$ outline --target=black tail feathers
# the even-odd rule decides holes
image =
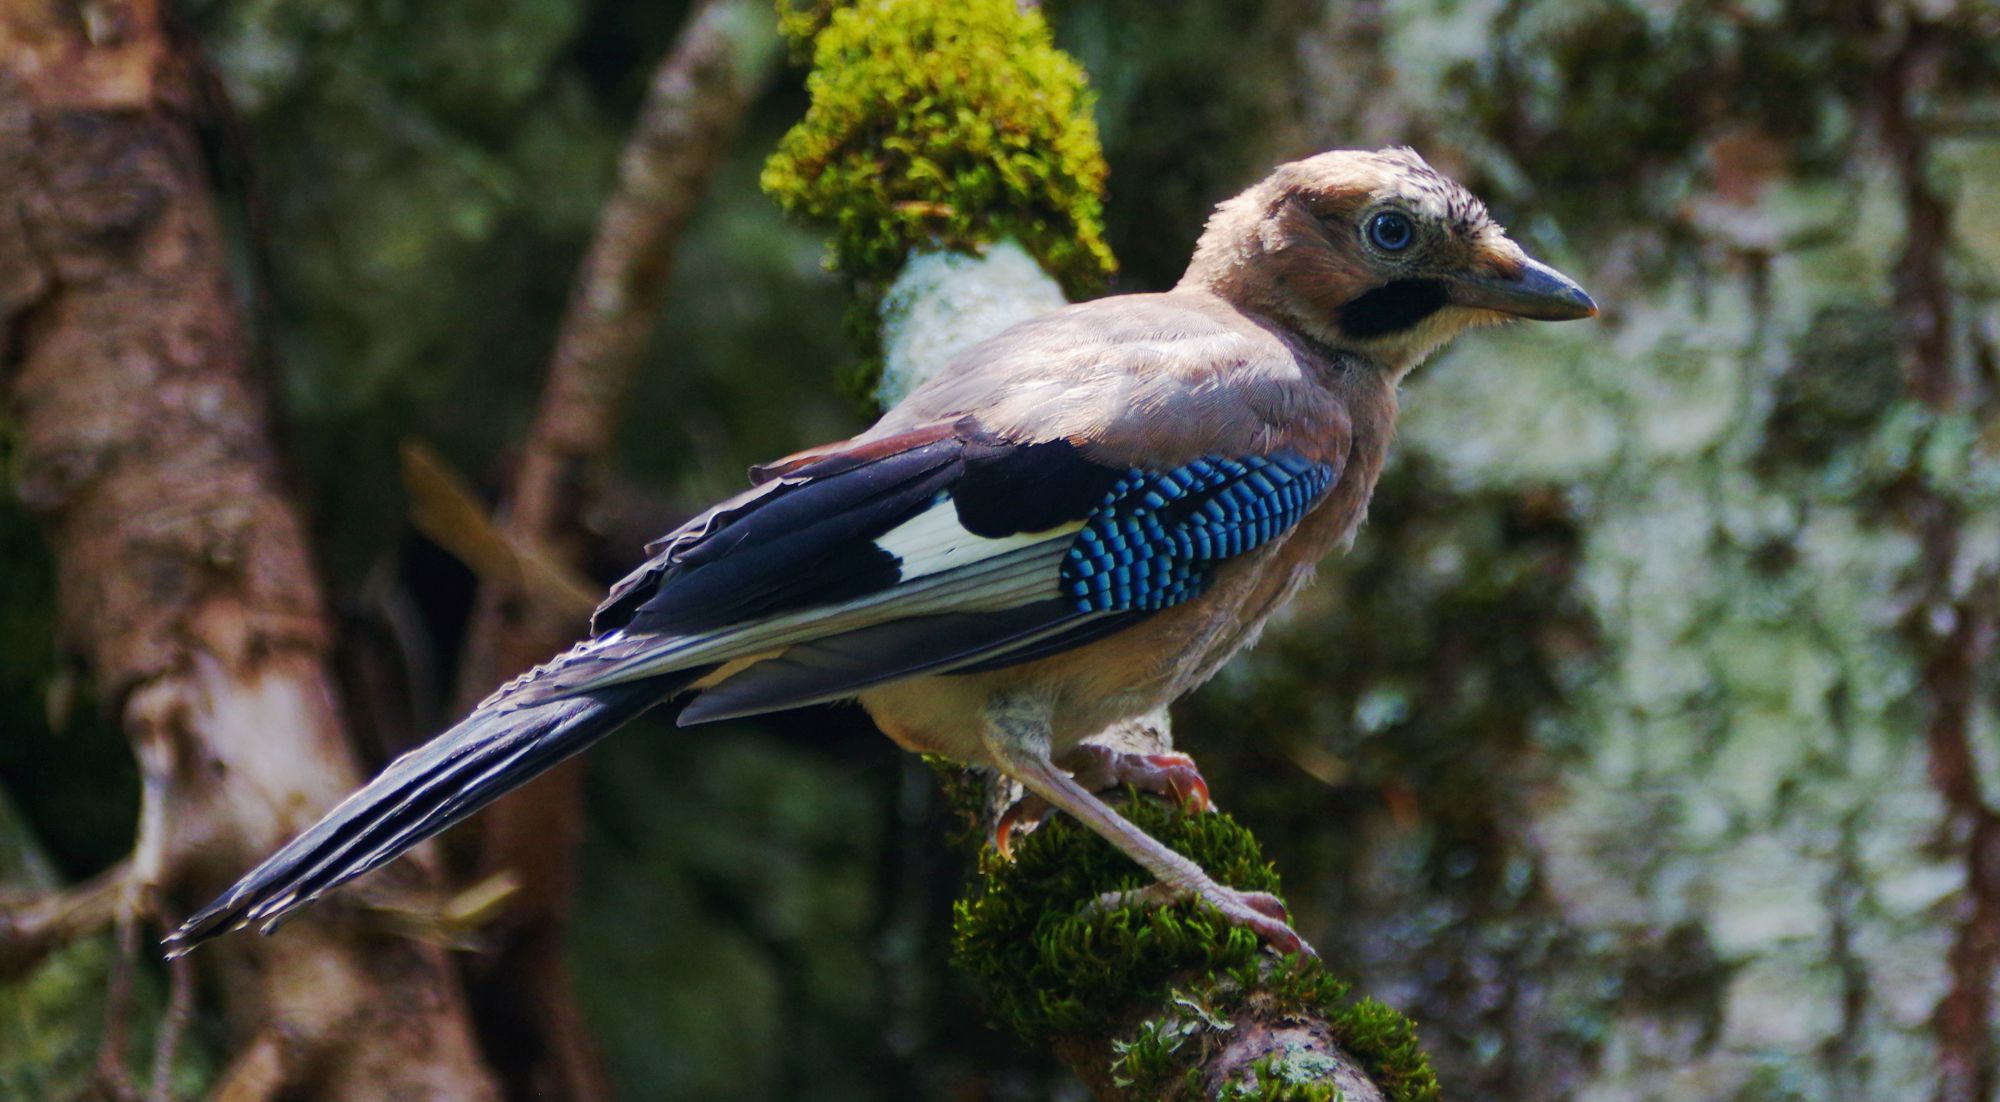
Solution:
[[[164,940],[170,960],[215,936],[255,924],[268,933],[287,916],[333,888],[386,863],[588,746],[696,679],[702,671],[682,671],[549,699],[561,678],[523,677],[486,701],[468,717],[428,743],[396,759],[374,779],[245,876]]]

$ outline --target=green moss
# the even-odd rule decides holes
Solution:
[[[1104,894],[1148,887],[1153,878],[1103,840],[1066,817],[1056,817],[1015,844],[1012,862],[988,848],[980,858],[980,892],[958,903],[955,923],[956,959],[977,983],[995,1017],[1032,1042],[1110,1028],[1130,1004],[1164,995],[1171,980],[1188,974],[1239,968],[1254,962],[1260,951],[1257,937],[1201,905],[1095,907],[1090,904]],[[1263,859],[1251,834],[1224,814],[1186,815],[1141,801],[1126,809],[1134,822],[1157,839],[1198,862],[1222,883],[1247,890],[1272,891],[1277,887],[1277,874]]]
[[[1172,1015],[1143,1021],[1130,1038],[1112,1041],[1113,1057],[1110,1068],[1114,1083],[1126,1089],[1140,1088],[1153,1089],[1170,1082],[1189,1071],[1188,1060],[1181,1052],[1189,1040],[1202,1035],[1209,1023],[1201,1017]],[[1175,1002],[1179,1004],[1181,996],[1176,995]]]
[[[1364,998],[1335,1012],[1330,1022],[1343,1047],[1368,1069],[1375,1083],[1392,1102],[1435,1102],[1442,1097],[1441,1087],[1423,1049],[1413,1021],[1396,1010],[1371,998]]]
[[[790,45],[793,60],[800,63],[810,62],[814,40],[831,19],[833,13],[839,6],[839,0],[776,0],[778,30]]]
[[[857,292],[849,329],[867,356],[877,353],[876,310],[881,294],[914,248],[976,251],[1007,236],[1020,241],[1073,297],[1098,290],[1115,265],[1102,236],[1101,199],[1105,169],[1084,72],[1055,46],[1039,12],[1021,12],[1012,0],[864,0],[833,10],[815,39],[808,114],[783,139],[762,174],[764,188],[789,214],[831,227],[832,262]],[[789,32],[805,33],[824,16],[825,5],[780,6]]]
[[[1438,1097],[1438,1084],[1408,1019],[1374,1000],[1349,1001],[1347,986],[1314,961],[1270,959],[1255,936],[1201,904],[1095,906],[1102,895],[1149,886],[1152,878],[1102,839],[1062,816],[1016,842],[1011,862],[989,849],[982,854],[978,890],[956,907],[956,961],[973,979],[993,1016],[1035,1044],[1103,1033],[1122,1034],[1113,1044],[1112,1075],[1137,1097],[1186,1083],[1212,1045],[1205,1037],[1232,1031],[1234,1015],[1253,1008],[1267,1016],[1318,1017],[1327,1022],[1335,1038],[1396,1102],[1427,1102]],[[1201,865],[1224,884],[1245,890],[1277,892],[1279,879],[1249,832],[1224,813],[1189,815],[1153,801],[1133,800],[1124,811],[1143,830]],[[1291,1093],[1241,1095],[1291,1099],[1326,1098],[1298,1084],[1324,1078],[1310,1073],[1311,1053],[1257,1078]]]

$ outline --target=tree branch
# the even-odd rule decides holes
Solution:
[[[74,941],[110,928],[117,920],[120,904],[128,895],[132,872],[129,860],[115,866],[81,886],[57,892],[0,895],[0,978],[13,978],[36,966],[51,952]]]

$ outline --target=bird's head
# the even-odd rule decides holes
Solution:
[[[1597,306],[1572,280],[1529,256],[1490,217],[1483,203],[1455,182],[1439,174],[1408,148],[1374,151],[1338,150],[1282,165],[1258,185],[1220,205],[1209,222],[1181,286],[1206,288],[1249,312],[1266,316],[1350,357],[1375,364],[1399,376],[1467,327],[1516,319],[1563,320],[1593,316]]]

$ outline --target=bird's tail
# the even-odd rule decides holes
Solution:
[[[166,938],[166,957],[178,957],[209,938],[254,924],[268,933],[289,914],[330,890],[389,861],[549,769],[696,680],[704,670],[688,670],[578,691],[567,687],[569,673],[600,658],[604,639],[585,644],[501,689],[454,727],[401,757]]]

